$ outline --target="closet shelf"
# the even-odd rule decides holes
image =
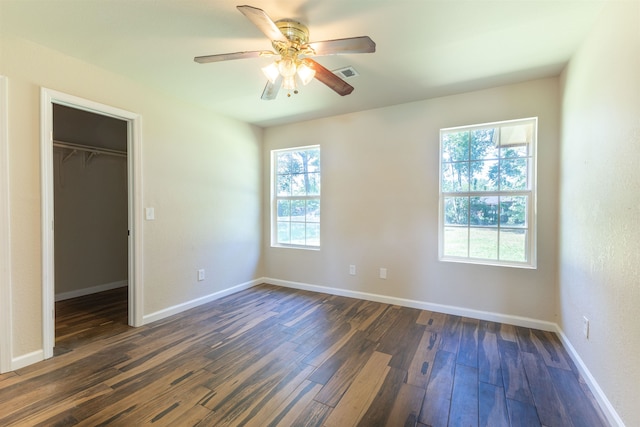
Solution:
[[[72,155],[76,151],[80,151],[90,153],[90,158],[98,154],[102,154],[115,156],[122,157],[127,157],[126,151],[115,150],[106,148],[101,148],[84,145],[57,140],[53,140],[53,146],[55,147],[73,150],[65,159],[65,160]]]

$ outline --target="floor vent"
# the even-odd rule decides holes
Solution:
[[[347,79],[359,76],[359,74],[352,66],[348,66],[340,69],[334,70],[333,73],[344,79]]]

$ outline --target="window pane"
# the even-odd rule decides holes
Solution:
[[[320,195],[320,172],[314,173],[307,173],[306,194],[309,195]]]
[[[474,160],[497,159],[499,156],[499,150],[495,143],[494,136],[495,132],[495,128],[487,128],[483,129],[477,129],[471,132],[470,160]]]
[[[498,204],[499,198],[496,196],[492,196],[488,197],[470,197],[470,225],[494,226],[498,226]]]
[[[290,243],[290,223],[288,222],[278,222],[277,225],[277,242],[280,243]]]
[[[307,166],[306,171],[310,173],[313,172],[320,172],[320,148],[312,149],[305,151],[307,155],[306,164]]]
[[[469,233],[470,234],[469,241],[469,256],[472,258],[477,258],[493,260],[497,260],[498,250],[498,230],[494,228],[470,228]]]
[[[291,176],[291,194],[294,196],[302,196],[306,195],[305,174],[295,174]]]
[[[467,160],[469,159],[469,131],[461,131],[459,132],[450,132],[442,134],[442,160],[445,162],[451,162]]]
[[[525,230],[511,229],[500,229],[500,259],[506,261],[527,262],[526,255],[527,231]]]
[[[468,255],[468,229],[465,227],[444,227],[444,256],[467,257]]]
[[[312,199],[306,201],[306,216],[305,218],[307,222],[314,222],[316,223],[320,221],[320,199]]]
[[[320,246],[320,223],[306,223],[306,244],[313,246]]]
[[[518,146],[504,147],[501,150],[501,158],[516,158],[527,157],[529,154],[528,150],[529,146],[528,144],[523,144]]]
[[[302,161],[306,159],[306,151],[292,151],[291,154],[291,165],[288,173],[292,173],[296,174],[299,173],[303,173],[304,169],[303,164],[305,163]]]
[[[277,196],[291,196],[291,182],[290,175],[277,175]]]
[[[306,240],[305,235],[305,223],[291,222],[291,237],[290,242],[291,244],[304,245]]]
[[[468,225],[468,205],[469,201],[468,197],[446,197],[444,204],[444,219],[446,225]]]
[[[291,200],[291,221],[299,221],[303,222],[305,218],[305,200]]]
[[[518,159],[509,159],[501,160],[500,165],[500,189],[504,191],[507,190],[524,190],[528,188],[527,169],[527,158],[520,158]]]
[[[320,173],[308,173],[306,174],[302,173],[300,174],[295,174],[291,175],[291,195],[297,196],[312,195],[316,195],[320,194]]]
[[[290,219],[290,202],[287,200],[279,200],[277,203],[277,217],[278,221],[289,221]]]
[[[467,192],[469,188],[469,162],[461,162],[459,163],[443,163],[442,168],[442,191],[447,192]]]
[[[506,197],[502,196],[500,199],[500,225],[503,227],[527,227],[528,197],[526,196],[516,196]]]
[[[498,191],[498,160],[490,160],[488,161],[476,161],[470,162],[471,171],[472,175],[470,191]]]
[[[291,173],[291,152],[282,152],[277,154],[276,158],[277,166],[277,174],[286,174]]]
[[[530,121],[526,122],[522,122],[514,124],[505,124],[500,127],[500,144],[503,146],[521,146],[530,143],[533,139],[534,127],[534,123]]]

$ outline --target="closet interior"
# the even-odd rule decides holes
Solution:
[[[65,301],[65,318],[69,318],[68,311],[70,306],[75,310],[108,317],[117,314],[118,319],[101,319],[107,322],[127,323],[126,310],[113,310],[113,294],[120,295],[126,308],[128,273],[128,231],[127,122],[119,119],[53,103],[54,187],[54,238],[56,325],[56,348],[59,344],[59,334],[73,335],[73,328],[61,334],[58,322],[59,306]],[[74,329],[86,333],[86,326],[80,320]]]

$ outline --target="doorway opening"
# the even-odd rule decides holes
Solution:
[[[126,325],[137,326],[142,324],[140,271],[136,267],[136,259],[140,259],[140,227],[137,223],[140,201],[139,184],[140,180],[139,137],[140,117],[136,114],[47,89],[42,89],[41,175],[42,179],[43,327],[43,355],[45,359],[53,356],[56,342],[56,302],[80,297],[95,302],[102,299],[85,297],[128,287],[125,292],[128,302]]]
[[[127,291],[128,279],[127,121],[55,103],[53,108],[54,238],[55,336],[54,355],[69,351],[93,337],[103,335],[105,325],[127,325]],[[114,296],[119,296],[120,300],[115,303]]]

